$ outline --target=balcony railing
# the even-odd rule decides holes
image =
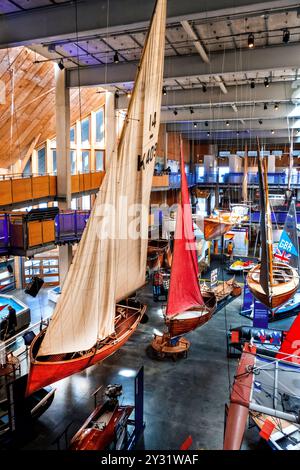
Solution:
[[[215,183],[224,184],[241,185],[243,181],[243,172],[231,173],[221,173],[217,170],[215,171],[207,172],[202,175],[196,172],[195,179],[195,183],[198,184],[217,184]],[[268,173],[268,181],[269,185],[287,185],[288,181],[288,176],[284,171],[279,173]],[[247,173],[247,179],[248,185],[258,185],[258,173]],[[300,185],[300,175],[299,174],[293,175],[291,181],[292,185]]]

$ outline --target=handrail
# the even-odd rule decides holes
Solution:
[[[20,331],[12,337],[0,343],[0,354],[1,356],[1,352],[6,352],[10,346],[13,346],[16,340],[22,337],[24,342],[24,340],[23,336],[28,332],[32,331],[38,327],[40,327],[41,324],[45,324],[46,326],[46,322],[50,319],[51,315],[49,315],[49,316],[38,322],[32,325],[30,325],[25,329]]]

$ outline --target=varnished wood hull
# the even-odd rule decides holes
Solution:
[[[171,268],[172,256],[170,249],[169,242],[166,240],[149,240],[148,244],[147,255],[147,264],[150,269],[156,269],[160,267],[164,267]]]
[[[121,422],[123,427],[125,425],[134,408],[133,406],[116,406],[109,421],[103,429],[98,429],[93,426],[93,422],[101,421],[101,416],[103,416],[106,411],[105,404],[97,407],[72,439],[70,445],[70,450],[82,451],[93,450],[104,450],[108,449],[111,443],[116,440],[116,432]]]
[[[298,288],[299,284],[299,278],[296,272],[293,268],[289,268],[291,271],[292,276],[291,280],[287,282],[281,283],[272,287],[272,295],[270,299],[268,297],[262,288],[258,281],[260,273],[260,265],[257,265],[248,272],[247,279],[247,283],[252,294],[262,303],[271,309],[275,309],[279,307],[288,301],[296,292]],[[280,270],[280,263],[274,263],[274,268],[279,267]]]
[[[30,347],[30,367],[26,395],[29,396],[35,391],[48,385],[79,372],[107,358],[123,346],[134,332],[139,324],[146,310],[146,306],[130,300],[127,305],[137,310],[127,310],[127,317],[120,322],[116,324],[115,329],[116,335],[100,342],[98,346],[87,352],[83,352],[81,356],[71,359],[63,359],[63,355],[59,356],[49,356],[45,358],[39,358],[38,353],[39,347],[46,331],[46,328],[35,338]]]
[[[200,306],[189,310],[189,312],[193,312],[198,311],[202,313],[201,315],[183,319],[177,318],[176,316],[172,318],[166,320],[166,322],[169,332],[171,338],[183,335],[198,328],[208,322],[211,318],[216,309],[217,304],[216,299],[213,293],[202,293],[205,304],[205,306]]]
[[[223,223],[223,222],[217,219],[204,218],[204,236],[205,240],[209,241],[212,240],[219,238],[226,233],[232,228],[232,224],[227,223]]]

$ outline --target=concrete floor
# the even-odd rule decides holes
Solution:
[[[182,359],[177,361],[153,359],[149,347],[154,331],[162,331],[164,326],[161,308],[162,303],[153,303],[151,290],[149,286],[140,292],[139,296],[148,306],[149,322],[141,325],[124,347],[102,363],[74,376],[54,384],[57,390],[54,402],[44,415],[35,423],[33,435],[27,437],[21,445],[21,449],[55,449],[53,442],[71,421],[69,436],[73,435],[93,409],[92,392],[101,385],[113,383],[122,383],[124,392],[123,403],[133,403],[134,382],[133,377],[140,367],[144,365],[145,377],[145,387],[144,392],[146,429],[138,448],[155,450],[177,450],[186,437],[191,435],[193,439],[192,449],[222,449],[224,425],[224,404],[228,401],[230,386],[238,359],[226,359],[226,339],[225,332],[228,327],[246,324],[250,321],[239,315],[242,297],[233,300],[227,307],[216,313],[209,323],[188,335],[192,345],[187,359]],[[53,304],[47,300],[47,292],[44,288],[35,300],[18,290],[13,293],[31,307],[33,322],[39,321],[41,314],[47,316],[53,309]],[[243,445],[243,449],[269,449],[267,445],[260,443],[257,430],[253,428],[246,432]],[[276,322],[276,327],[287,328],[293,319]]]

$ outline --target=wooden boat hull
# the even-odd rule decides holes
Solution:
[[[156,269],[164,266],[169,268],[171,267],[172,255],[170,249],[169,242],[166,240],[149,240],[148,244],[147,255],[147,263],[150,269]]]
[[[120,424],[124,426],[132,412],[134,408],[133,406],[117,406],[113,411],[109,420],[101,430],[91,424],[100,421],[106,412],[105,404],[97,407],[72,439],[70,445],[69,449],[78,451],[97,450],[104,450],[108,449],[111,443],[116,440],[117,430]]]
[[[166,322],[169,332],[171,338],[183,335],[203,325],[209,321],[216,309],[217,304],[215,295],[212,293],[202,293],[205,304],[206,305],[202,306],[196,307],[180,315],[166,320]]]
[[[278,283],[272,287],[272,295],[269,299],[259,283],[260,273],[260,264],[251,269],[247,276],[247,283],[252,294],[262,303],[271,309],[275,309],[279,307],[288,301],[296,292],[298,288],[299,284],[299,278],[297,272],[292,268],[288,266],[284,265],[280,263],[274,263],[273,265],[274,269],[278,269],[287,268],[290,272],[290,279],[286,282]]]
[[[232,228],[232,224],[222,222],[218,219],[204,218],[204,236],[205,240],[210,241],[219,238],[226,233]]]
[[[134,312],[127,310],[132,313],[115,327],[116,335],[100,342],[98,346],[89,351],[84,353],[80,357],[65,360],[58,356],[50,356],[43,360],[37,356],[40,345],[46,331],[46,328],[35,338],[30,347],[30,367],[26,395],[31,395],[34,391],[79,372],[105,359],[117,351],[120,347],[124,345],[137,328],[146,310],[146,305],[139,304],[131,300],[128,306],[136,305],[138,309]]]

